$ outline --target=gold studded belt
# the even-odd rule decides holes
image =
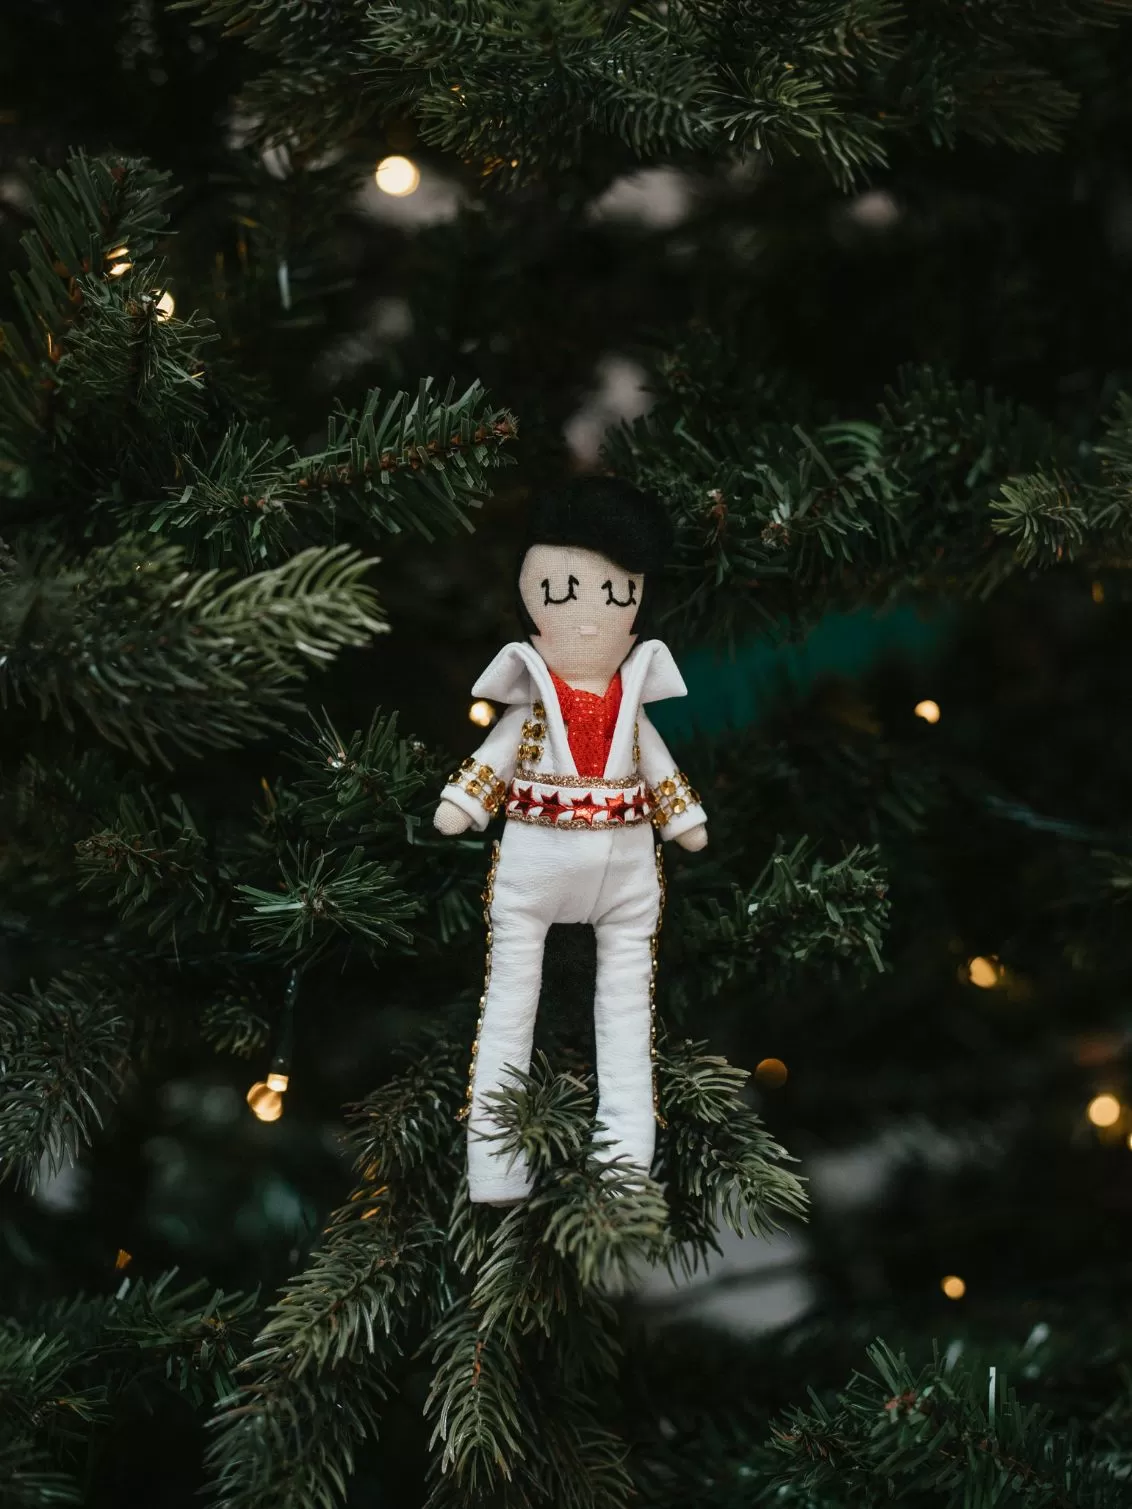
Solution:
[[[649,821],[653,814],[653,804],[647,785],[639,778],[622,781],[539,775],[513,778],[504,802],[506,818],[550,827],[596,829],[628,826]]]

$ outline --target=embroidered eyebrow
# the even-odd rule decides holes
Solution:
[[[626,606],[638,603],[635,593],[636,584],[635,580],[631,579],[627,583],[628,597],[623,600],[617,598],[614,594],[612,580],[607,580],[601,587],[607,592],[607,605],[614,606]]]
[[[567,591],[564,597],[554,598],[550,595],[550,585],[549,578],[542,580],[540,584],[544,593],[544,605],[560,604],[571,600],[575,600],[577,595],[575,589],[580,580],[571,574],[567,580]]]

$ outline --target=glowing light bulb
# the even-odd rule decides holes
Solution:
[[[115,1269],[120,1271],[125,1269],[129,1265],[132,1260],[132,1254],[123,1248],[119,1248],[115,1261]]]
[[[105,260],[110,261],[127,257],[129,250],[128,245],[123,244],[105,253]]]
[[[957,1301],[964,1297],[967,1287],[965,1281],[957,1275],[947,1275],[941,1281],[940,1286],[942,1291],[947,1298]]]
[[[247,1093],[246,1099],[255,1116],[262,1121],[271,1122],[279,1119],[283,1110],[282,1096],[263,1082],[255,1082]]]
[[[289,1083],[289,1076],[287,1073],[275,1072],[268,1073],[266,1084],[267,1088],[271,1091],[283,1093],[288,1089]]]
[[[786,1081],[788,1077],[787,1067],[783,1061],[777,1058],[769,1057],[759,1062],[755,1070],[755,1077],[761,1083],[771,1088],[780,1088]]]
[[[108,268],[108,276],[113,277],[119,277],[123,275],[132,268],[133,263],[127,260],[116,263]]]
[[[375,179],[377,186],[382,192],[395,197],[405,197],[415,192],[420,182],[420,171],[409,158],[399,155],[384,157],[378,164],[375,171]]]
[[[1093,1098],[1087,1108],[1088,1119],[1095,1127],[1106,1128],[1115,1125],[1122,1115],[1122,1107],[1118,1097],[1108,1093],[1103,1093]]]
[[[470,706],[468,713],[469,720],[480,727],[489,727],[496,719],[495,711],[491,704],[484,700],[478,700]]]
[[[175,309],[175,301],[172,294],[167,290],[162,292],[156,300],[157,319],[163,323],[173,317]]]
[[[929,724],[935,724],[940,720],[941,712],[939,705],[934,700],[926,699],[917,703],[914,708],[914,714]]]
[[[990,989],[997,985],[1002,978],[1003,970],[997,956],[975,956],[968,962],[967,971],[969,982],[982,989]]]

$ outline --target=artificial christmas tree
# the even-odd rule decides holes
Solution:
[[[409,1504],[1066,1506],[1090,1509],[1127,1502],[1128,1015],[1128,474],[1128,10],[1123,3],[566,3],[26,4],[1,17],[0,253],[7,269],[0,371],[0,1160],[0,1479],[5,1503]],[[676,542],[656,608],[692,695],[655,719],[710,812],[710,847],[671,861],[657,981],[659,1130],[652,1172],[595,1160],[594,956],[588,928],[550,929],[530,1072],[500,1095],[501,1145],[530,1171],[530,1198],[504,1211],[469,1200],[462,1109],[478,1005],[488,834],[438,835],[435,797],[492,708],[466,692],[510,629],[515,549],[526,507],[571,469],[613,475],[663,500]],[[804,1294],[793,1318],[768,1314],[754,1280],[712,1263],[730,1230],[767,1238],[783,1223]],[[639,417],[607,425],[596,387],[635,371]],[[664,1305],[637,1297],[644,1273],[681,1279]],[[703,1302],[739,1294],[721,1331]]]

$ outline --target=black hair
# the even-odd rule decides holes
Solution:
[[[599,552],[625,571],[654,575],[663,569],[673,544],[673,527],[666,509],[657,497],[615,477],[592,475],[579,477],[536,496],[530,505],[525,535],[516,568],[516,595],[520,620],[527,636],[539,633],[519,593],[519,578],[527,552],[536,545],[570,546]],[[642,583],[633,632],[646,637],[654,617],[655,590]]]

